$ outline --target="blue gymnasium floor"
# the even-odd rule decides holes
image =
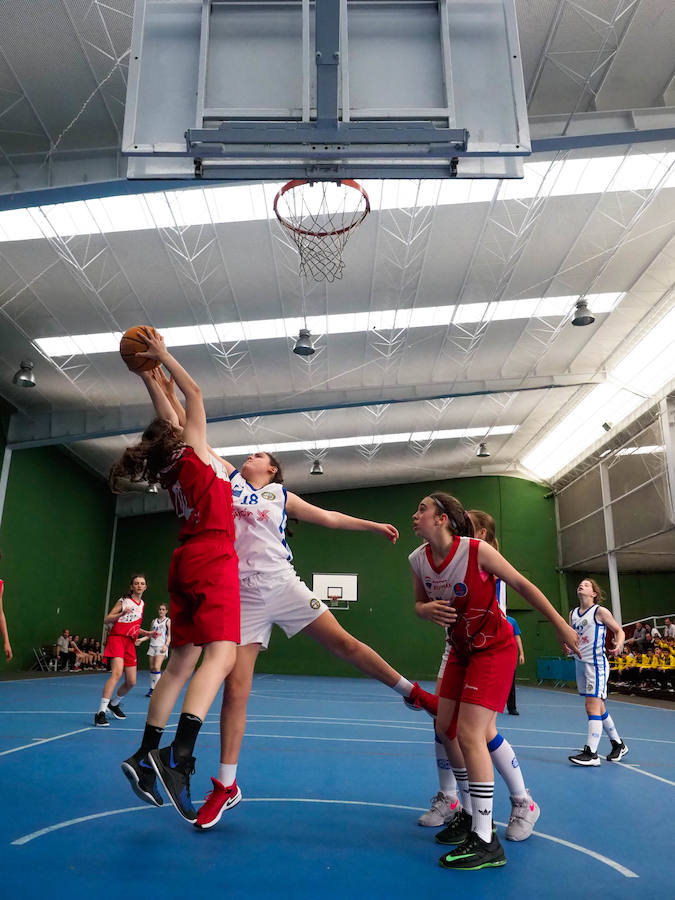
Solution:
[[[510,805],[502,782],[496,784],[495,817],[508,860],[506,867],[475,872],[449,872],[440,868],[434,829],[418,827],[415,820],[437,790],[430,718],[408,710],[392,692],[369,680],[256,676],[238,779],[245,799],[211,831],[200,833],[179,818],[169,803],[160,809],[139,804],[119,769],[119,763],[137,747],[146,714],[145,673],[125,704],[128,719],[100,730],[90,727],[105,675],[86,675],[0,682],[0,781],[4,811],[0,833],[3,894],[8,897],[120,896],[124,898],[222,895],[231,898],[417,898],[449,892],[456,898],[561,898],[597,890],[610,897],[673,897],[673,811],[675,792],[675,711],[616,702],[609,705],[630,751],[624,762],[587,770],[570,766],[566,755],[584,744],[585,718],[581,699],[570,694],[533,688],[518,689],[519,718],[499,717],[499,727],[516,748],[527,782],[543,811],[532,838],[520,844],[503,840]],[[215,703],[197,744],[198,763],[192,791],[195,801],[207,792],[218,761],[218,707]]]

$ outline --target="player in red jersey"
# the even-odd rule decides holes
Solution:
[[[465,760],[473,811],[471,829],[455,850],[440,857],[442,867],[471,870],[504,865],[506,861],[502,847],[492,829],[492,804],[494,788],[494,773],[487,743],[490,738],[494,711],[503,710],[511,685],[517,652],[513,631],[499,607],[494,577],[502,580],[551,621],[562,644],[578,653],[578,637],[540,591],[517,571],[488,543],[474,538],[471,520],[459,501],[448,494],[437,492],[421,500],[413,517],[413,531],[426,542],[410,554],[415,600],[420,603],[435,601],[448,604],[456,621],[448,626],[450,652],[441,684],[436,731],[450,751],[452,739],[457,736]]]
[[[104,620],[104,624],[112,626],[102,655],[111,661],[111,673],[104,686],[99,708],[94,718],[94,726],[105,727],[109,724],[106,715],[108,709],[118,719],[127,718],[120,705],[120,700],[136,685],[137,663],[135,641],[138,636],[152,636],[154,632],[143,630],[141,626],[144,607],[143,595],[147,587],[147,582],[144,574],[137,574],[131,577],[129,593],[117,601]],[[115,699],[110,699],[123,673],[125,677],[124,683],[118,688]]]
[[[117,491],[121,480],[158,482],[168,493],[180,522],[179,544],[171,558],[168,586],[173,624],[172,642],[173,652],[164,674],[150,700],[144,735],[139,750],[121,765],[135,793],[144,800],[159,806],[163,804],[155,783],[159,779],[181,816],[192,823],[197,815],[190,798],[190,775],[195,771],[193,752],[199,730],[220,686],[234,664],[240,628],[238,564],[235,552],[231,486],[212,469],[206,441],[206,417],[200,387],[166,349],[162,337],[146,330],[147,350],[137,356],[159,360],[165,366],[186,398],[186,422],[182,429],[164,419],[155,419],[142,435],[141,443],[128,449],[110,472],[110,484]],[[159,750],[161,735],[179,694],[189,680],[173,744]],[[193,671],[203,650],[201,668]]]

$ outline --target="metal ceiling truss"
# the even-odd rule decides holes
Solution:
[[[427,255],[437,204],[430,206],[427,199],[424,203],[419,203],[421,184],[419,180],[414,206],[400,209],[381,209],[378,215],[377,242],[371,287],[371,298],[396,298],[396,309],[412,309],[415,305],[425,260]],[[386,372],[400,362],[400,351],[407,345],[408,329],[399,328],[388,330],[371,329],[368,333],[368,348],[375,353],[375,363]]]
[[[515,270],[535,231],[535,227],[548,199],[542,192],[549,171],[558,160],[557,156],[542,177],[535,197],[515,200],[500,200],[501,185],[489,205],[479,236],[476,241],[457,300],[456,311],[463,302],[486,302],[485,313],[477,323],[464,323],[450,321],[434,366],[434,372],[443,358],[452,360],[456,368],[455,378],[465,377],[490,323],[487,315],[490,305],[506,297]]]
[[[659,195],[675,164],[664,166],[657,183],[652,189],[640,191],[634,190],[618,193],[610,192],[611,183],[607,192],[600,195],[556,274],[546,282],[531,286],[526,290],[539,290],[544,298],[550,291],[555,295],[570,295],[583,297],[592,293],[610,264],[631,237],[632,231]],[[556,321],[534,314],[527,322],[522,334],[502,366],[501,374],[505,377],[514,377],[517,372],[527,376],[535,374],[538,362],[568,324],[572,311],[569,315]],[[612,183],[620,177],[621,165]],[[513,372],[508,368],[513,359]],[[630,157],[628,152],[624,158],[624,162]]]
[[[202,322],[213,327],[221,316],[214,313],[214,308],[224,305],[225,298],[233,300],[234,294],[216,228],[212,223],[198,225],[180,226],[157,226],[157,230],[196,323]],[[211,359],[219,365],[230,380],[235,384],[250,372],[252,365],[247,345],[240,341],[219,340],[206,343]],[[195,299],[200,310],[194,311]]]
[[[527,93],[528,110],[534,105],[537,88],[548,62],[572,84],[580,87],[579,91],[562,132],[564,136],[576,113],[595,108],[595,101],[642,0],[614,0],[614,4],[607,3],[611,11],[605,18],[597,12],[597,3],[592,5],[576,0],[560,0],[547,35],[542,53]],[[583,28],[584,48],[579,47],[579,26]]]

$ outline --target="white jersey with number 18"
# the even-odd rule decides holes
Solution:
[[[292,554],[285,539],[286,515],[286,490],[284,486],[274,482],[260,488],[253,488],[238,471],[234,470],[230,475],[233,497],[235,533],[235,547],[239,560],[240,578],[256,573],[277,573],[287,570],[292,559]]]

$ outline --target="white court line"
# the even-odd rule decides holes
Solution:
[[[612,763],[629,770],[646,776],[665,783],[675,787],[675,782],[649,772],[640,768],[635,764],[627,764],[619,762]]]
[[[426,809],[407,805],[382,803],[366,801],[307,798],[248,798],[243,799],[243,803],[259,802],[264,803],[301,803],[352,806],[361,806],[422,812]],[[108,811],[65,821],[39,830],[11,841],[11,845],[20,846],[45,835],[74,825],[104,817],[142,810],[154,810],[158,807],[146,805]],[[621,874],[629,878],[639,878],[637,874],[614,860],[580,845],[537,831],[532,832],[537,836],[569,848],[593,858],[614,869]],[[497,821],[496,824],[505,827],[506,823]],[[162,808],[170,809],[169,804]]]
[[[93,726],[89,726],[87,727],[45,739],[32,739],[32,743],[24,745],[0,752],[0,756],[8,755],[25,749],[37,746],[41,744],[53,741],[80,733],[87,731],[93,730]]]

